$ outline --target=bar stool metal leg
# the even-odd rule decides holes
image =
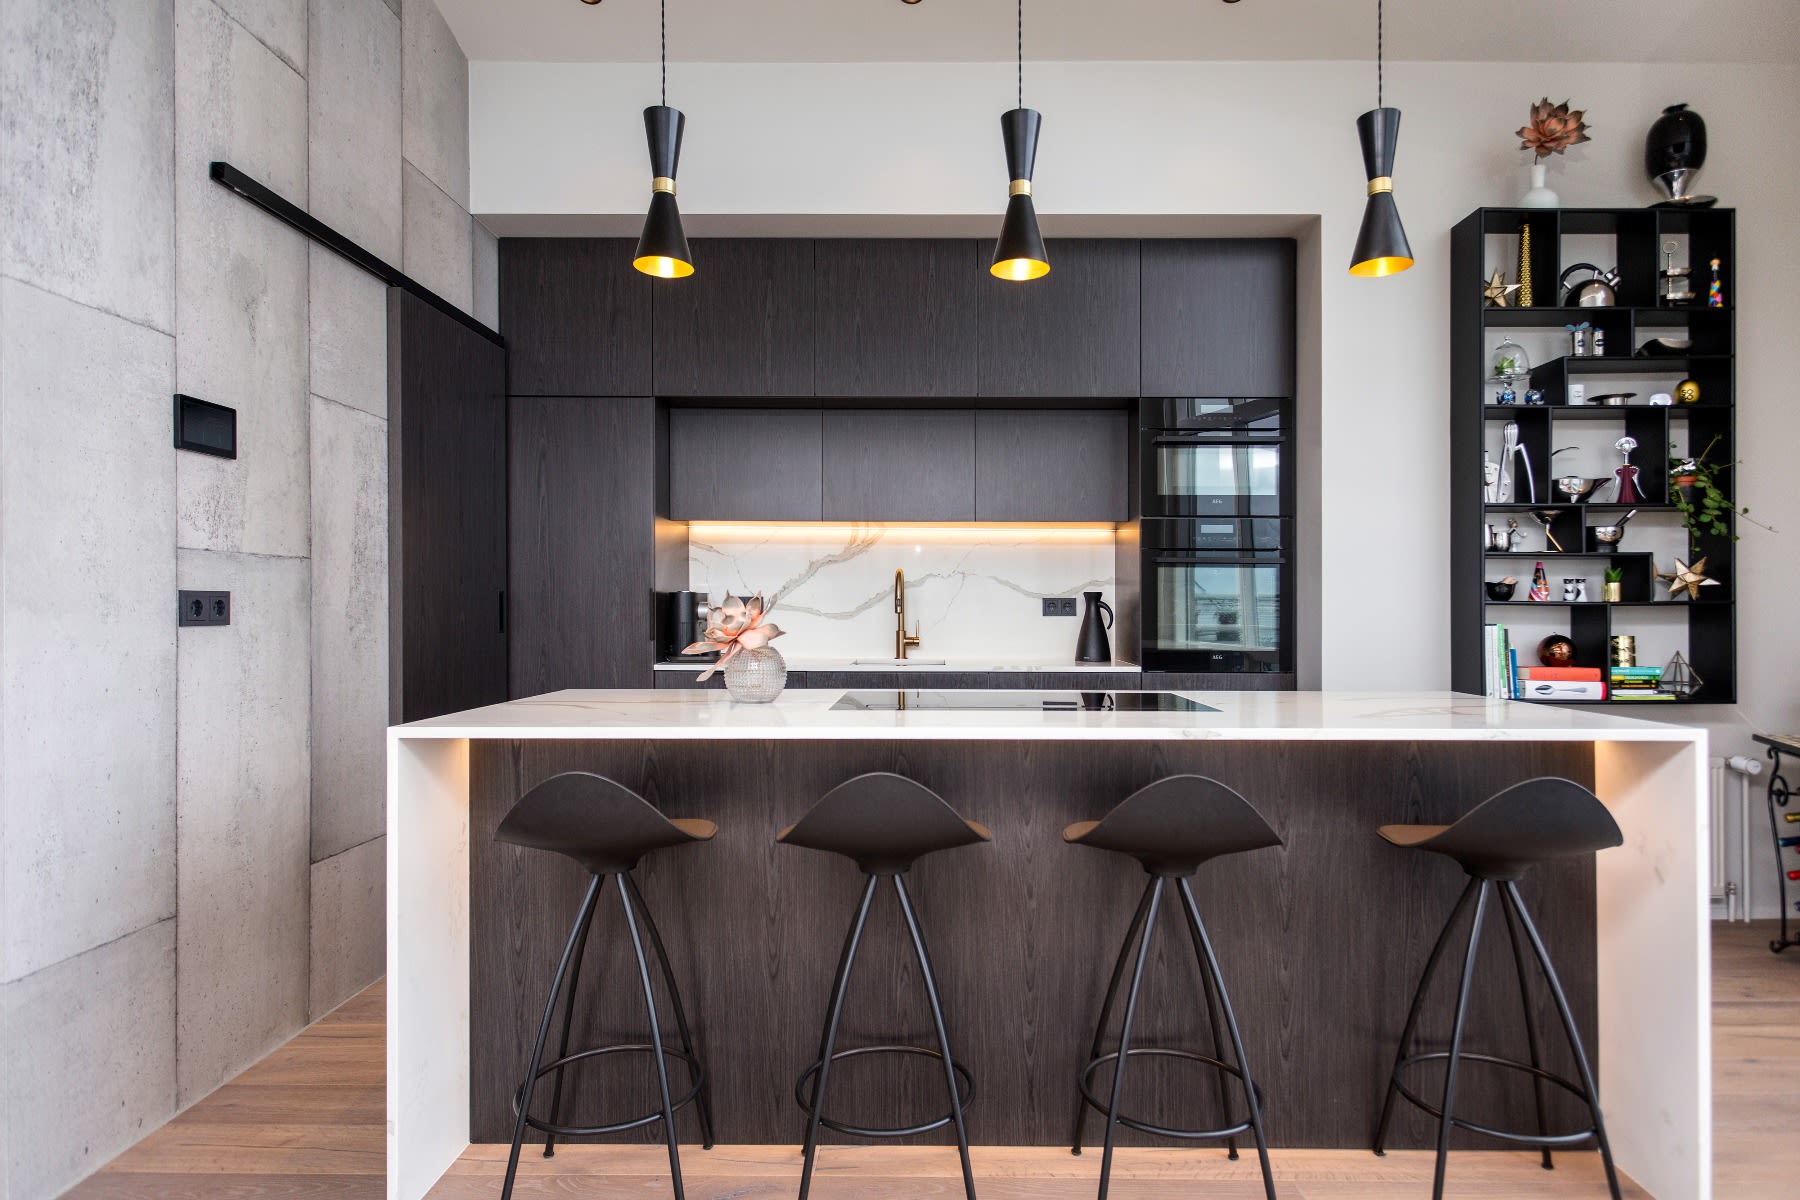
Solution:
[[[1469,996],[1478,954],[1481,930],[1490,884],[1488,880],[1479,880],[1474,917],[1471,925],[1459,987],[1447,1059],[1437,1143],[1434,1176],[1433,1200],[1442,1200],[1445,1179],[1455,1091]]]
[[[1620,1200],[1621,1194],[1611,1150],[1598,1103],[1596,1084],[1567,1000],[1540,935],[1523,904],[1515,882],[1509,880],[1499,883],[1503,903],[1509,903],[1525,932],[1551,991],[1575,1060],[1594,1124],[1594,1135],[1598,1144],[1612,1200]]]
[[[1106,992],[1087,1061],[1092,1062],[1100,1056],[1105,1033],[1126,968],[1150,904],[1155,882],[1153,877],[1146,885],[1121,945],[1108,988]],[[1071,1152],[1076,1155],[1081,1154],[1088,1108],[1078,1084],[1075,1128]]]
[[[586,920],[580,923],[575,956],[566,986],[563,1020],[556,1062],[567,1058],[575,1002],[594,910],[588,909]],[[566,1067],[557,1067],[555,1076],[550,1125],[561,1124],[560,1113]],[[546,1158],[554,1156],[555,1134],[547,1131],[543,1154]]]
[[[1543,1066],[1536,1020],[1533,1010],[1528,974],[1515,918],[1510,904],[1503,893],[1501,908],[1504,917],[1519,985],[1529,1052],[1529,1061],[1534,1071],[1543,1071]],[[1546,1108],[1545,1080],[1540,1076],[1533,1076],[1535,1104],[1539,1135],[1545,1137],[1549,1136]],[[1541,1151],[1541,1165],[1546,1171],[1554,1168],[1551,1148],[1546,1144]]]
[[[976,1200],[976,1195],[961,1095],[952,1058],[935,977],[917,919],[902,875],[896,874],[892,878],[921,970],[939,1044],[956,1134],[967,1200]]]
[[[1214,1058],[1223,1063],[1224,1039],[1221,1031],[1219,997],[1214,985],[1213,973],[1208,966],[1204,945],[1204,934],[1197,916],[1197,909],[1184,904],[1183,912],[1199,966],[1207,1006]],[[1225,1071],[1215,1071],[1220,1105],[1222,1125],[1230,1124],[1229,1087]],[[1229,1161],[1237,1161],[1239,1156],[1236,1136],[1227,1139]],[[1182,881],[1184,895],[1189,891],[1187,883]],[[1245,1066],[1240,1058],[1238,1065],[1241,1069]]]
[[[683,1051],[692,1065],[701,1061],[696,1053],[675,976],[657,926],[632,874],[628,872],[622,876],[628,886],[660,966],[668,991]],[[703,1133],[703,1149],[713,1149],[714,1141],[709,1080],[703,1078],[696,1100]]]
[[[666,1059],[654,993],[639,928],[625,876],[620,874],[617,885],[636,959],[650,1028],[650,1041],[657,1072],[665,1137],[672,1176],[674,1200],[686,1200],[680,1168],[678,1144]]]
[[[1202,921],[1188,881],[1184,877],[1176,883],[1193,930],[1203,951],[1205,970],[1210,976],[1216,991],[1225,1026],[1230,1035],[1234,1054],[1239,1068],[1250,1120],[1257,1147],[1267,1200],[1275,1200],[1276,1195],[1259,1101],[1241,1035],[1215,953]]]
[[[1158,875],[1153,882],[1125,1007],[1105,1129],[1098,1195],[1098,1200],[1106,1200],[1108,1190],[1126,1066],[1129,1054],[1131,1028],[1134,1020],[1149,948],[1157,917],[1157,911],[1164,887],[1164,878]]]
[[[592,916],[601,889],[605,881],[604,876],[594,875],[558,966],[538,1029],[533,1050],[517,1099],[518,1109],[501,1199],[510,1200],[515,1180],[530,1101],[556,1006],[556,1001],[584,933]]]
[[[803,1168],[798,1200],[807,1200],[815,1164],[821,1115],[823,1111],[832,1056],[847,989],[848,980],[877,886],[877,877],[869,874],[857,913],[845,938],[835,977],[830,1005],[820,1047],[818,1076],[812,1096],[803,1155]]]
[[[1419,980],[1399,1043],[1373,1145],[1373,1152],[1378,1156],[1385,1155],[1385,1143],[1398,1093],[1400,1072],[1421,1015],[1427,990],[1448,945],[1451,934],[1477,890],[1479,881],[1472,876],[1440,933]]]

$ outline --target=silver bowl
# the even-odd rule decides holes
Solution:
[[[1624,531],[1624,525],[1594,526],[1592,531],[1596,541],[1600,543],[1609,551],[1615,550],[1623,535]]]
[[[1592,493],[1599,486],[1606,481],[1606,477],[1593,478],[1574,476],[1562,476],[1554,481],[1557,490],[1565,496],[1568,503],[1579,503]]]

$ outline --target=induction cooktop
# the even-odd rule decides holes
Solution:
[[[1215,708],[1171,692],[972,691],[849,691],[830,707],[834,710],[890,711],[909,710],[992,711],[1001,710],[1057,712],[1108,711],[1133,712],[1218,712]]]

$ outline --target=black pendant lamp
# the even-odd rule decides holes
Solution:
[[[1414,260],[1392,195],[1392,176],[1401,114],[1399,109],[1382,106],[1384,19],[1382,0],[1378,0],[1378,34],[1377,47],[1378,107],[1359,116],[1357,125],[1368,184],[1365,211],[1349,269],[1352,276],[1375,277],[1396,274],[1413,266]]]
[[[1042,122],[1041,113],[1023,106],[1022,79],[1022,0],[1018,0],[1018,56],[1019,106],[1003,114],[1001,123],[1009,176],[1009,199],[990,270],[995,277],[1009,281],[1030,281],[1047,275],[1051,269],[1032,199],[1032,177],[1038,138]]]
[[[695,270],[676,201],[676,175],[685,118],[679,110],[666,105],[666,0],[660,5],[662,92],[663,103],[643,110],[653,177],[651,200],[632,264],[640,272],[659,278],[673,279],[691,276]]]

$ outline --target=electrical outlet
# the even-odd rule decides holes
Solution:
[[[1042,602],[1042,616],[1076,616],[1076,602],[1074,597],[1043,597]]]
[[[179,594],[178,626],[221,626],[231,624],[231,604],[229,591],[201,591],[181,590]]]

